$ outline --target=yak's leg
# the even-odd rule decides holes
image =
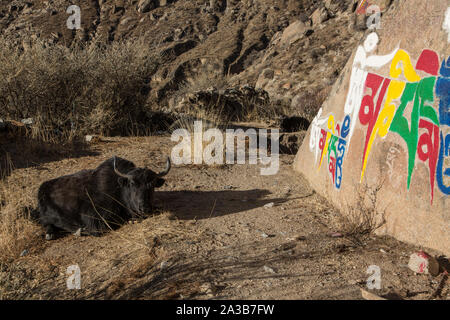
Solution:
[[[83,216],[82,214],[82,220],[83,228],[82,230],[85,235],[98,237],[101,236],[102,232],[102,221],[98,218],[94,216],[92,216],[88,214],[84,214]]]
[[[53,225],[49,224],[50,225],[45,226],[46,231],[45,235],[45,239],[48,240],[54,240],[55,238],[56,229],[55,228]]]

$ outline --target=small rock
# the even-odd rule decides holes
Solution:
[[[433,276],[437,276],[439,273],[439,262],[434,258],[430,255],[423,251],[419,251],[410,255],[408,266],[411,270],[417,273],[422,274],[430,274]]]
[[[384,249],[380,249],[380,253],[381,252],[386,254],[387,253]]]
[[[261,235],[263,238],[267,238],[270,236],[268,235],[267,234],[263,232]]]
[[[270,202],[272,203],[268,203],[264,205],[264,208],[270,208],[274,207],[274,202]]]
[[[283,90],[284,89],[288,90],[292,88],[292,84],[288,82],[282,85]]]
[[[269,80],[273,79],[274,75],[274,71],[271,69],[267,68],[262,71],[262,75],[265,79],[269,79]]]
[[[33,124],[33,120],[32,118],[28,118],[26,119],[22,119],[21,122],[25,125],[29,125],[29,126]]]
[[[318,8],[311,16],[311,20],[314,26],[320,25],[323,22],[329,19],[329,14],[326,8]]]
[[[204,283],[204,284],[200,286],[200,291],[205,294],[213,294],[214,290],[214,286],[210,283]]]
[[[301,21],[297,20],[291,24],[284,30],[280,40],[281,45],[290,45],[300,39],[306,31],[307,29],[307,25]]]
[[[73,235],[77,237],[80,237],[81,235],[81,228],[79,228]]]
[[[167,269],[168,263],[167,261],[163,261],[163,263],[162,261],[159,267],[160,270],[164,270],[166,267]]]
[[[361,288],[360,287],[362,297],[366,300],[386,300],[388,299],[379,296],[363,289]]]
[[[274,269],[267,266],[264,266],[263,268],[265,272],[272,273],[272,274],[276,274],[276,271]]]
[[[224,186],[223,189],[225,190],[229,190],[233,189],[233,186],[232,186],[226,185],[228,186]]]
[[[120,25],[125,25],[126,24],[131,20],[133,20],[129,17],[128,17],[124,19],[120,22]]]
[[[331,232],[330,237],[335,238],[339,238],[343,237],[343,234],[342,233],[334,232],[336,233],[332,233]]]
[[[85,141],[89,143],[99,142],[100,140],[101,139],[97,136],[93,135],[86,135],[85,137]]]
[[[26,249],[22,251],[20,255],[20,257],[23,257],[29,254],[29,251]]]
[[[140,13],[144,13],[148,12],[153,9],[157,7],[156,2],[155,0],[140,0],[138,4],[138,10]]]
[[[3,119],[0,119],[0,131],[2,131],[6,130],[6,125]]]

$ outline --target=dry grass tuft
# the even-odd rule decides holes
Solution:
[[[30,204],[35,203],[34,194],[30,188],[25,188],[19,183],[14,183],[11,179],[7,179],[0,184],[0,262],[8,262],[17,258],[26,249],[28,250],[36,244],[41,238],[40,227],[34,223],[29,219],[30,215]]]
[[[379,185],[374,187],[370,187],[366,184],[356,187],[356,200],[353,205],[346,205],[345,212],[341,213],[340,218],[340,228],[342,233],[360,243],[362,238],[373,233],[385,224],[385,210],[379,210],[377,203],[378,193],[382,187],[382,183]]]
[[[167,287],[161,288],[159,286],[161,279],[159,279],[161,271],[161,263],[171,264],[173,251],[177,249],[178,243],[187,241],[198,242],[206,237],[204,229],[198,228],[186,228],[185,222],[179,221],[172,218],[170,213],[164,212],[161,214],[152,216],[138,224],[131,224],[123,227],[116,231],[111,231],[111,238],[119,237],[114,243],[126,242],[131,250],[135,250],[138,257],[124,269],[115,277],[111,279],[111,283],[107,286],[105,294],[107,299],[129,299],[136,288],[147,282],[155,283],[154,291],[149,288],[147,293],[151,299],[172,299],[177,298],[181,295],[186,295],[190,292],[198,292],[191,286],[188,288],[180,283],[170,283]],[[131,228],[134,232],[129,232]]]

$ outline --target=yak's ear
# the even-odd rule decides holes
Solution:
[[[159,178],[157,178],[154,182],[154,187],[157,188],[162,187],[164,185],[165,181],[165,179]]]
[[[128,179],[122,177],[118,177],[118,182],[120,186],[120,187],[124,187],[127,186],[128,183]]]

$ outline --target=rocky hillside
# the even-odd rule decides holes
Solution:
[[[71,14],[66,12],[68,6],[67,1],[57,0],[38,1],[15,0],[11,1],[0,1],[0,34],[27,50],[38,38],[48,44],[61,44],[69,47],[81,44],[108,43],[140,37],[149,45],[160,58],[157,71],[151,77],[148,103],[160,109],[171,108],[179,105],[187,91],[221,90],[248,86],[267,91],[272,101],[286,109],[287,114],[304,116],[311,120],[349,57],[351,51],[362,37],[365,23],[358,23],[355,12],[357,4],[354,0],[247,0],[243,1],[227,0],[157,0],[73,1],[81,10],[81,30],[67,29],[67,20]]]

